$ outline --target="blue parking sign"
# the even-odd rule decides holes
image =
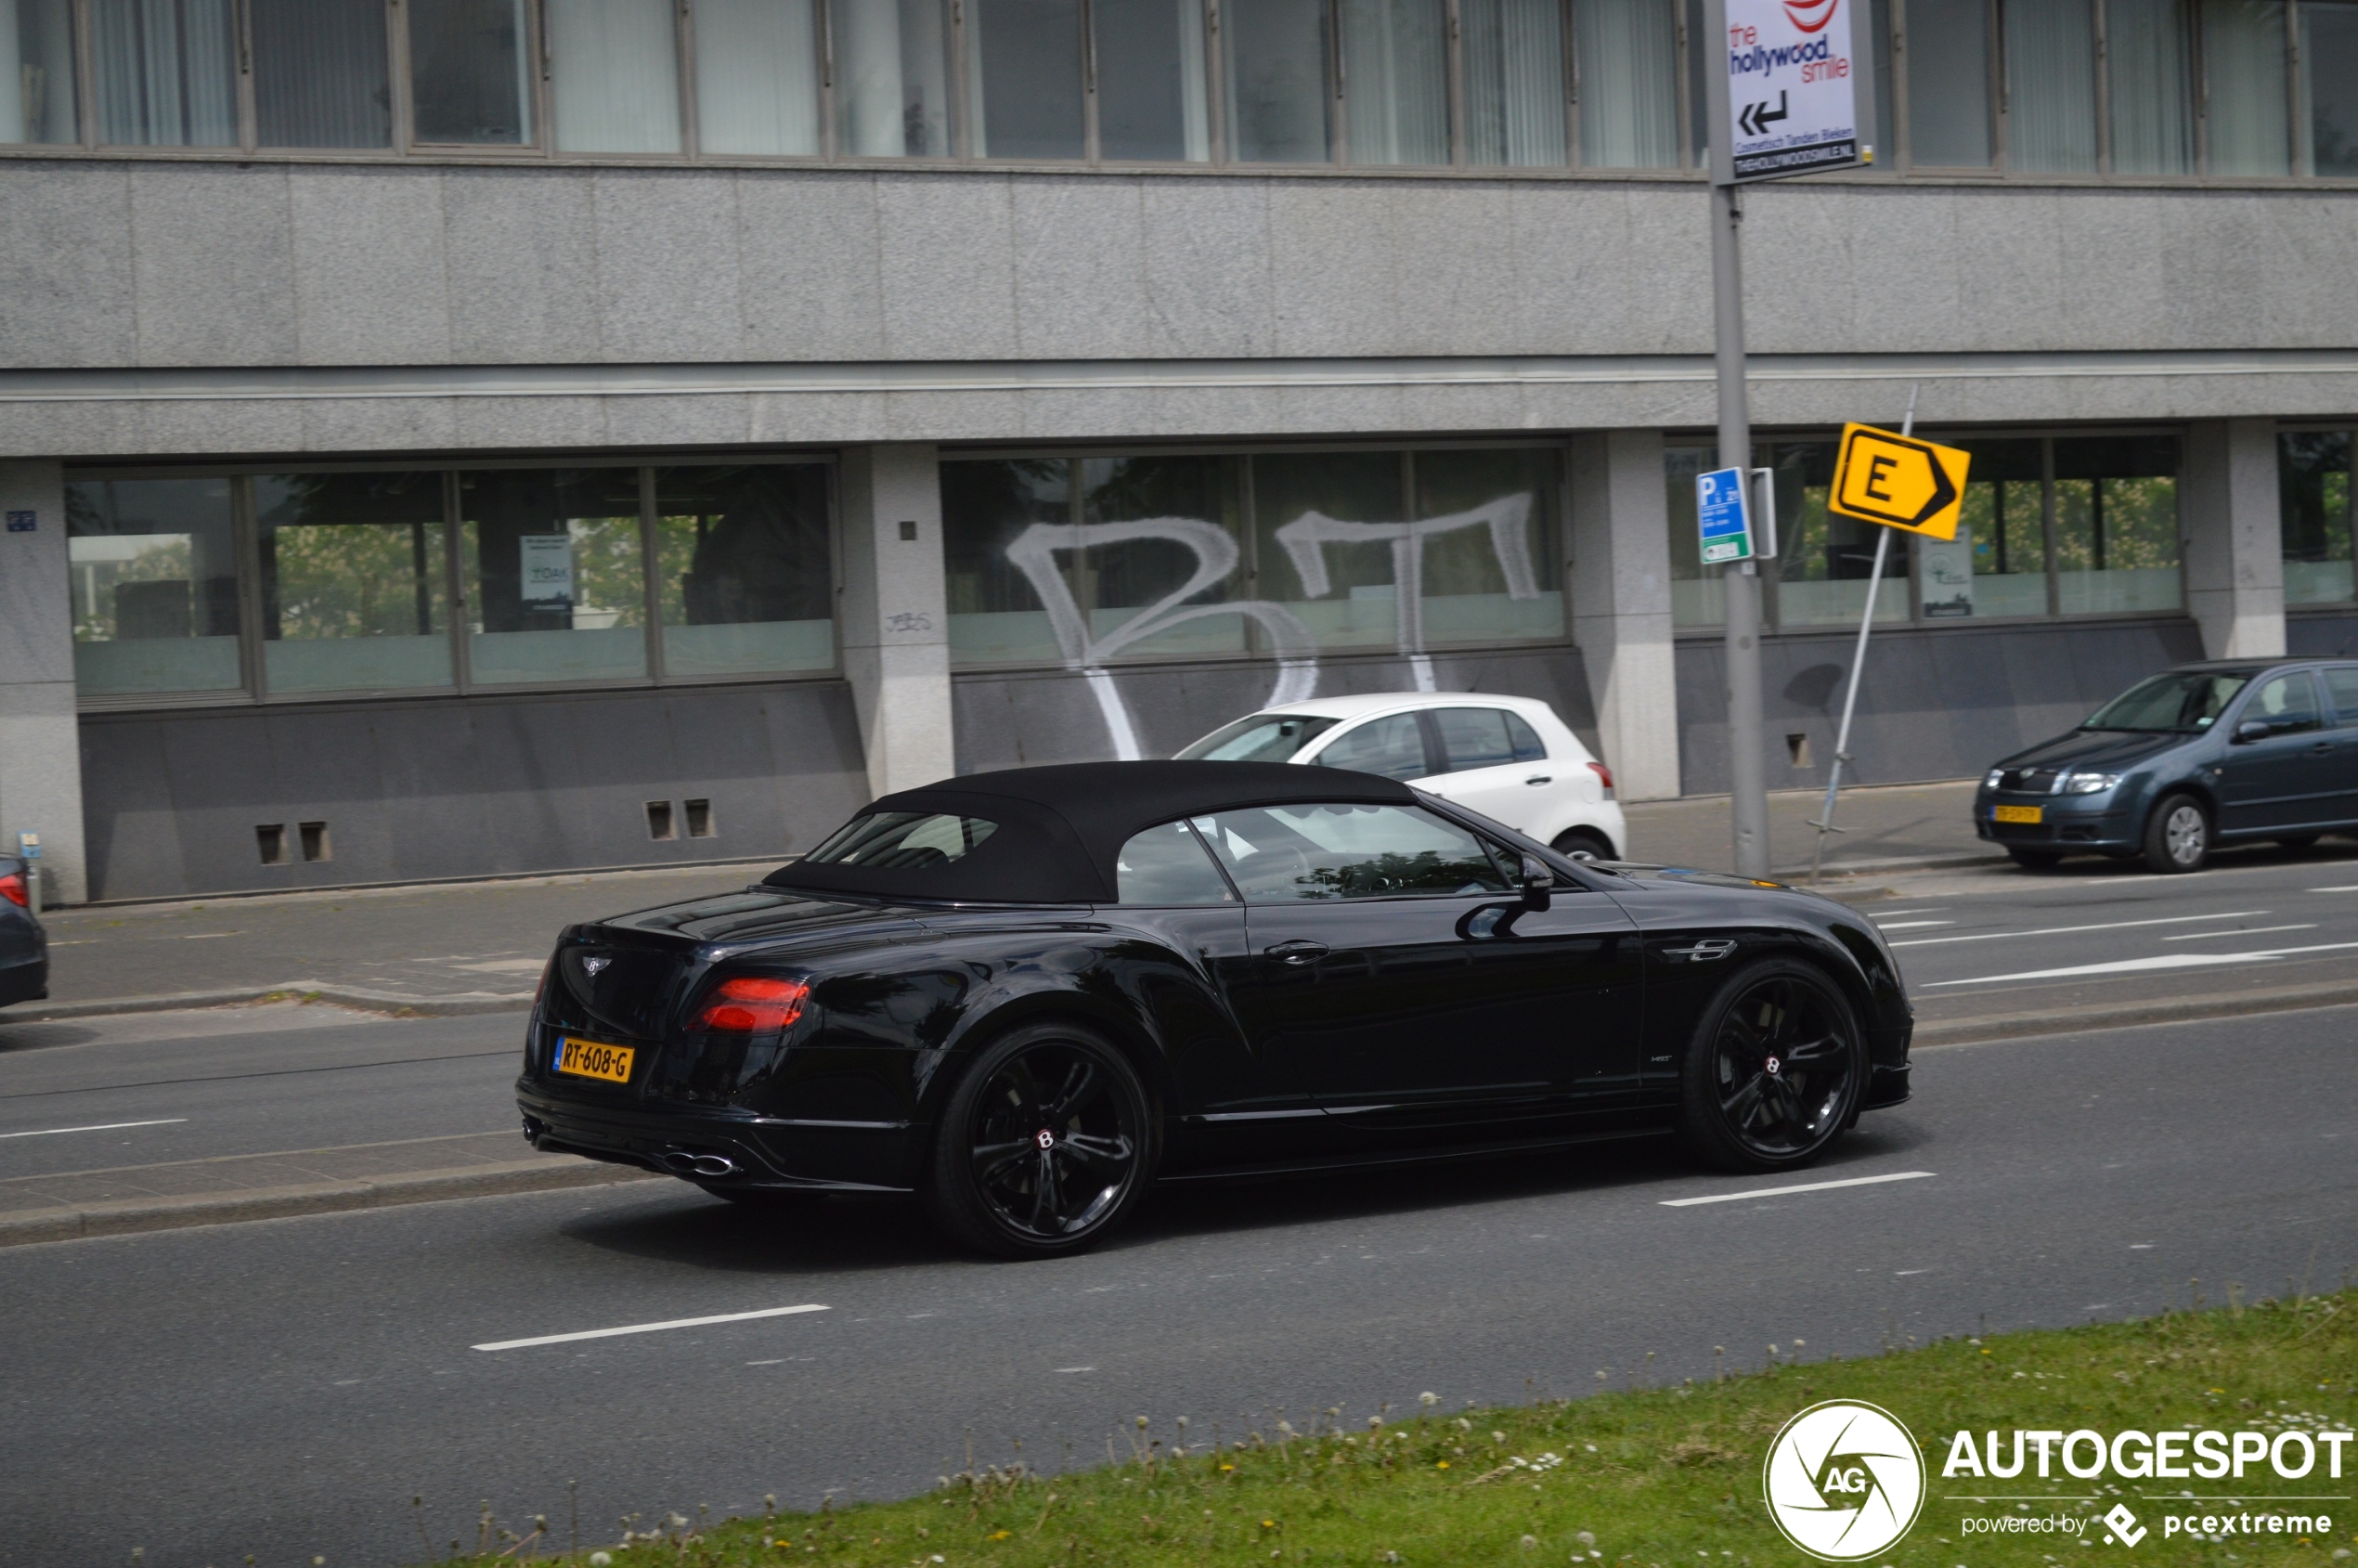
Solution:
[[[1753,559],[1756,550],[1744,471],[1733,467],[1702,473],[1697,479],[1700,561],[1707,564]]]

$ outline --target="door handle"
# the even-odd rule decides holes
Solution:
[[[1526,778],[1524,782],[1527,785],[1543,785],[1552,783],[1552,775],[1537,775]]]
[[[1290,965],[1298,966],[1309,964],[1326,955],[1329,950],[1326,944],[1308,940],[1295,940],[1271,946],[1263,950],[1263,955]]]

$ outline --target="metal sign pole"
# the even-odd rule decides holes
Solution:
[[[1834,825],[1835,808],[1843,767],[1850,758],[1847,746],[1882,575],[1894,529],[1880,527],[1858,638],[1820,817],[1808,823],[1818,830],[1813,849],[1809,880],[1813,887],[1819,882],[1823,849],[1827,835],[1846,831]],[[1914,414],[1921,382],[1911,386],[1901,434],[1911,437]]]

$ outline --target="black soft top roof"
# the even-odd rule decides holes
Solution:
[[[1118,898],[1115,862],[1121,846],[1136,833],[1184,816],[1263,805],[1326,802],[1413,805],[1418,797],[1406,784],[1373,775],[1308,765],[1203,761],[1145,761],[1073,764],[976,774],[880,797],[861,812],[939,812],[981,818],[997,823],[997,832],[955,861],[909,871],[792,862],[764,879],[768,886],[892,897],[1014,903],[1108,903]]]

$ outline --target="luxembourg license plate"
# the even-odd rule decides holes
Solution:
[[[1992,817],[1995,822],[2009,823],[2038,824],[2043,821],[2043,808],[2036,806],[1999,805],[1993,808]]]
[[[620,1083],[628,1082],[635,1056],[633,1048],[563,1036],[555,1063],[555,1070],[561,1073]]]

